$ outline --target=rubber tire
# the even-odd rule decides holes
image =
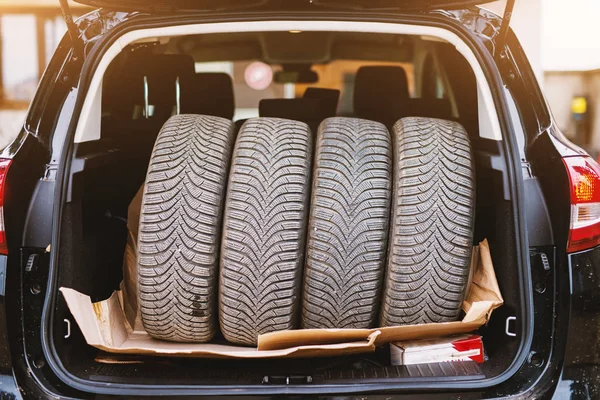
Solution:
[[[463,127],[458,123],[439,119],[410,117],[399,120],[393,127],[394,157],[394,180],[388,261],[380,320],[380,326],[387,326],[455,321],[459,316],[469,275],[472,250],[475,208],[475,190],[474,165],[469,137]]]
[[[152,154],[146,179],[141,209],[138,244],[138,261],[139,299],[142,322],[146,331],[154,338],[182,342],[205,342],[211,339],[216,332],[217,264],[221,233],[222,212],[235,130],[234,124],[229,120],[217,117],[194,115],[176,115],[167,121],[158,135]]]
[[[298,319],[300,287],[304,262],[304,250],[309,198],[312,149],[312,139],[309,127],[301,122],[275,118],[255,118],[247,121],[239,132],[233,155],[225,208],[221,258],[219,312],[221,332],[229,342],[246,345],[256,345],[259,334],[296,328]]]
[[[317,138],[314,172],[303,295],[302,328],[370,328],[375,324],[379,305],[386,260],[392,179],[392,150],[389,132],[383,124],[362,119],[337,117],[326,119],[320,126]]]

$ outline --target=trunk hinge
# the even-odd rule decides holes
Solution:
[[[64,20],[66,24],[67,30],[71,39],[74,52],[74,61],[81,57],[83,60],[84,52],[84,46],[83,41],[80,36],[80,32],[78,28],[73,19],[68,2],[68,0],[59,0]]]
[[[507,0],[500,29],[496,40],[495,51],[495,56],[500,58],[505,51],[506,41],[515,3],[515,0]]]

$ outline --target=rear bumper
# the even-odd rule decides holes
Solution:
[[[531,351],[526,362],[511,380],[518,383],[530,378],[530,383],[523,385],[520,390],[507,391],[504,395],[519,398],[591,399],[600,397],[600,246],[591,249],[568,255],[563,251],[556,250],[556,262],[551,274],[541,273],[533,255],[531,259],[532,283],[534,288],[535,330]]]
[[[516,374],[501,385],[482,390],[429,394],[428,398],[434,399],[463,398],[496,398],[500,397],[537,398],[595,398],[600,396],[600,247],[565,257],[558,257],[549,273],[539,273],[540,269],[536,261],[536,253],[532,253],[531,266],[533,273],[533,285],[541,281],[545,281],[546,291],[534,295],[535,311],[535,329],[531,352]],[[23,371],[17,375],[20,385],[15,382],[11,370],[4,370],[0,377],[0,398],[20,399],[19,385],[26,394],[37,393],[33,397],[51,397],[56,388],[44,385],[29,372]],[[402,399],[413,395],[405,393],[393,397]],[[13,367],[25,367],[26,363],[18,363]],[[21,346],[12,342],[14,349]],[[86,396],[81,392],[74,397]],[[386,397],[394,393],[388,392]]]
[[[586,398],[600,398],[600,246],[593,249],[573,254],[569,258],[569,264],[571,276],[571,303],[563,370],[556,394],[556,398],[564,398],[569,396],[573,399]]]
[[[8,328],[6,293],[7,283],[7,256],[0,256],[0,399],[21,399],[22,396],[13,374],[13,369]]]

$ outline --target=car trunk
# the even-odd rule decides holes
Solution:
[[[54,316],[54,333],[56,350],[68,371],[81,379],[114,384],[157,385],[215,385],[220,386],[255,385],[260,386],[285,384],[294,384],[315,386],[322,385],[403,384],[417,384],[463,382],[467,385],[471,382],[495,377],[507,369],[517,354],[521,338],[507,335],[506,318],[513,316],[521,321],[521,311],[517,277],[518,265],[509,232],[513,232],[510,202],[503,199],[502,174],[485,167],[485,161],[496,148],[477,151],[482,163],[477,166],[477,229],[475,240],[489,239],[492,257],[505,305],[495,311],[488,325],[480,329],[488,359],[482,364],[462,362],[408,366],[390,366],[388,346],[381,347],[373,354],[348,356],[322,359],[276,360],[217,360],[153,357],[130,355],[110,355],[87,345],[77,327],[72,322],[70,338],[65,338],[65,320],[73,320],[60,294]],[[59,287],[69,287],[91,296],[93,302],[105,299],[118,288],[123,276],[122,263],[127,235],[126,223],[109,213],[99,214],[93,208],[99,204],[125,208],[138,187],[125,187],[122,182],[128,178],[126,169],[118,168],[109,173],[107,164],[101,163],[96,171],[86,171],[86,177],[78,193],[73,192],[73,200],[65,205],[63,232],[64,243],[61,249],[61,267],[59,273]],[[85,146],[78,146],[78,157],[91,157],[85,154]],[[114,165],[122,166],[127,160],[115,158]],[[221,337],[216,337],[215,342],[224,342]],[[117,204],[117,195],[122,198],[121,204]],[[136,176],[139,182],[144,176]]]
[[[73,380],[90,388],[99,387],[133,391],[141,387],[170,394],[172,390],[200,390],[204,393],[221,393],[228,390],[247,389],[273,393],[344,392],[386,389],[469,388],[482,386],[505,373],[519,354],[526,330],[508,321],[527,321],[523,311],[526,301],[519,281],[521,264],[517,255],[517,231],[513,204],[509,194],[506,162],[510,159],[505,153],[503,142],[481,138],[475,77],[468,63],[450,46],[440,46],[437,54],[450,82],[459,82],[461,90],[456,92],[462,122],[471,138],[476,169],[476,207],[474,244],[487,238],[500,288],[504,299],[504,305],[494,312],[488,325],[480,329],[487,358],[481,365],[471,361],[404,366],[390,366],[389,346],[378,347],[375,353],[318,359],[256,360],[225,360],[110,354],[88,346],[74,322],[63,298],[58,292],[54,293],[56,306],[52,311],[53,347],[64,368]],[[56,288],[68,287],[90,296],[93,301],[104,300],[117,290],[123,278],[122,264],[127,238],[126,216],[129,204],[144,181],[153,141],[126,139],[131,131],[119,127],[120,142],[109,138],[75,144],[71,163],[68,195],[63,209]],[[219,334],[215,342],[225,341]],[[110,108],[111,97],[104,100]],[[107,74],[105,80],[116,79]],[[67,333],[65,322],[71,327]]]

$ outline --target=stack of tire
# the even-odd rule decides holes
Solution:
[[[306,124],[286,119],[262,118],[249,119],[237,134],[233,122],[212,116],[182,115],[171,117],[158,135],[147,174],[141,211],[138,263],[139,292],[142,321],[147,332],[157,339],[187,342],[211,341],[218,329],[229,342],[253,346],[259,334],[299,328],[363,328],[457,320],[468,280],[473,236],[474,196],[474,169],[468,135],[459,123],[429,118],[403,118],[394,125],[391,133],[380,123],[362,119],[337,117],[324,120],[314,136]]]

